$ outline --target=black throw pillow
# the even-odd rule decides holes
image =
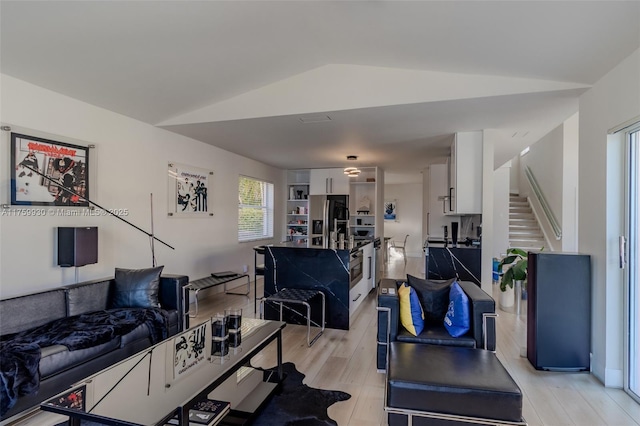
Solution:
[[[143,269],[127,269],[115,268],[115,285],[112,299],[111,308],[155,308],[160,307],[159,298],[159,293],[160,275],[165,266]]]
[[[415,289],[423,309],[425,317],[425,322],[433,324],[442,324],[448,309],[449,301],[449,294],[450,288],[455,278],[442,282],[437,282],[419,278],[408,274],[407,277],[409,285]]]

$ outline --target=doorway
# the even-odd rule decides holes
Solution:
[[[640,192],[640,123],[635,123],[625,134],[628,155],[627,168],[626,219],[626,227],[625,236],[627,248],[627,259],[628,265],[625,276],[626,301],[625,306],[626,327],[627,329],[625,347],[625,391],[638,402],[640,402],[640,216],[639,212]]]

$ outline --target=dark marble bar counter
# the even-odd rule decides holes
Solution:
[[[271,295],[283,288],[304,288],[321,290],[326,295],[326,327],[331,328],[349,330],[349,266],[350,250],[339,250],[293,247],[266,246],[264,259],[265,263],[264,288],[265,296]],[[300,312],[304,312],[304,306],[291,304],[285,307],[285,320],[290,323],[299,324],[307,324]],[[321,323],[321,313],[319,300],[311,304],[312,310],[312,320],[316,325]],[[265,319],[279,319],[278,309],[272,306],[265,305]]]
[[[456,277],[456,272],[460,280],[471,281],[481,286],[481,248],[461,248],[429,247],[426,250],[426,278],[431,279],[448,279]]]

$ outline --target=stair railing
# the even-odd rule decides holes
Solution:
[[[545,215],[550,224],[553,231],[556,239],[559,240],[562,238],[562,230],[560,225],[549,205],[534,175],[529,166],[525,166],[525,174],[531,186],[536,197],[540,203],[543,209]]]

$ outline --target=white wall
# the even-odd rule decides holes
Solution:
[[[623,156],[619,144],[607,141],[607,131],[640,115],[640,50],[636,50],[580,97],[579,145],[579,244],[578,251],[591,255],[592,269],[592,371],[606,386],[621,387],[623,383],[623,311],[623,275],[617,264],[617,240],[624,227],[622,206],[623,196]]]
[[[385,184],[384,189],[384,196],[385,200],[397,200],[398,220],[394,221],[385,220],[384,225],[384,235],[396,241],[400,241],[404,239],[405,235],[409,234],[406,251],[408,257],[423,257],[422,247],[423,243],[422,236],[422,218],[423,196],[423,187],[422,183],[410,183],[408,184]]]
[[[491,256],[498,258],[504,254],[509,246],[509,187],[511,168],[509,163],[494,171],[494,188],[493,192],[494,196],[493,205],[493,242]]]
[[[577,112],[563,123],[563,165],[562,169],[563,175],[562,180],[563,186],[562,195],[563,199],[562,204],[561,222],[562,232],[562,251],[574,252],[578,250],[578,222],[577,218],[578,204],[578,178],[579,156],[579,115]]]
[[[85,145],[95,144],[97,161],[93,165],[97,177],[91,195],[92,200],[108,208],[126,208],[131,212],[125,218],[145,230],[150,231],[150,193],[154,198],[154,223],[156,236],[174,246],[175,251],[155,243],[157,263],[165,266],[164,272],[189,275],[191,279],[201,278],[216,270],[241,270],[244,263],[253,268],[253,243],[237,243],[237,186],[239,173],[271,181],[276,185],[275,215],[282,218],[284,201],[279,188],[284,184],[282,171],[217,148],[35,86],[5,75],[1,75],[2,123],[27,133]],[[79,281],[113,275],[114,267],[141,268],[152,265],[148,237],[112,217],[66,217],[55,215],[41,218],[0,216],[0,289],[2,298],[75,282],[74,269],[56,267],[55,250],[55,229],[60,226],[97,226],[99,230],[99,263],[79,268]],[[213,183],[209,193],[209,205],[215,215],[211,218],[186,219],[167,217],[168,193],[167,165],[169,160],[214,171]],[[9,203],[9,156],[5,154],[1,158],[0,202]],[[1,131],[0,152],[9,153],[9,132]],[[274,235],[282,235],[281,221],[276,220]]]
[[[561,221],[562,205],[562,179],[563,157],[563,126],[561,125],[554,129],[537,142],[531,145],[528,153],[520,158],[521,162],[521,176],[524,176],[524,169],[526,165],[530,167],[551,209],[559,221]],[[528,185],[520,185],[520,194],[524,196],[535,197]]]

